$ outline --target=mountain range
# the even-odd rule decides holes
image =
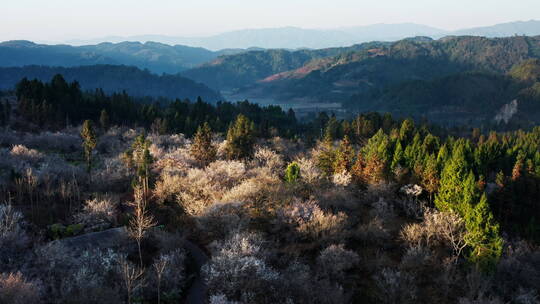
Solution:
[[[514,99],[518,99],[520,106],[529,109],[523,114],[524,120],[540,121],[540,99],[536,97],[540,83],[526,84],[508,75],[511,71],[528,60],[540,58],[540,36],[531,37],[523,36],[500,38],[491,38],[467,36],[452,36],[435,40],[425,37],[410,38],[394,42],[374,42],[361,44],[346,48],[295,51],[279,50],[255,51],[221,57],[207,64],[182,72],[184,76],[206,84],[215,89],[221,91],[230,99],[248,99],[257,101],[290,105],[313,105],[341,103],[348,112],[363,111],[385,111],[400,115],[427,116],[441,121],[472,120],[479,123],[492,119],[500,108]]]
[[[462,36],[467,35],[491,37],[504,37],[516,35],[540,35],[540,21],[530,20],[497,24],[492,26],[479,27],[450,31],[413,23],[389,24],[380,24],[352,27],[345,27],[334,29],[306,29],[295,27],[238,30],[205,37],[181,37],[158,35],[144,35],[123,37],[119,36],[112,36],[88,40],[70,40],[65,43],[77,45],[97,44],[103,42],[109,42],[138,41],[143,42],[152,41],[172,45],[186,45],[214,50],[233,48],[248,48],[252,47],[267,48],[283,48],[287,49],[310,48],[315,49],[348,46],[364,42],[375,41],[393,41],[416,36],[426,36],[435,39],[450,35]]]
[[[114,43],[106,42],[95,45],[78,46],[37,44],[29,41],[9,41],[0,43],[0,67],[10,67],[30,65],[40,65],[69,67],[100,64],[121,65],[127,65],[136,66],[142,69],[147,69],[155,73],[165,73],[174,74],[212,60],[222,55],[233,54],[245,51],[240,49],[229,49],[215,52],[202,48],[179,45],[173,46],[161,43],[153,42],[142,43],[138,42],[126,42]]]
[[[345,114],[363,111],[382,111],[405,116],[425,117],[442,122],[454,122],[482,124],[500,115],[499,111],[508,107],[515,108],[520,122],[540,122],[540,77],[536,77],[540,68],[540,36],[533,36],[540,21],[508,23],[491,27],[470,29],[460,35],[449,35],[436,29],[414,25],[380,25],[369,27],[338,29],[341,34],[375,37],[383,28],[387,38],[413,32],[426,35],[391,41],[376,40],[347,46],[316,49],[282,49],[240,48],[241,41],[234,42],[234,48],[212,51],[202,48],[151,42],[126,42],[79,46],[37,44],[26,41],[13,41],[0,43],[0,67],[0,89],[9,89],[23,77],[48,80],[56,73],[62,73],[69,80],[78,80],[84,89],[104,88],[106,92],[128,91],[131,95],[178,98],[195,98],[201,96],[210,101],[225,99],[230,100],[249,100],[262,103],[280,104],[285,107],[310,108],[313,113],[332,104],[332,110]],[[443,35],[435,40],[429,36]],[[490,36],[504,36],[496,39]]]

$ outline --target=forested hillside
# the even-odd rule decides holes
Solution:
[[[146,70],[141,70],[135,67],[108,65],[95,65],[91,66],[82,66],[69,68],[40,66],[33,66],[6,68],[0,68],[0,90],[10,90],[14,89],[16,84],[23,78],[36,79],[43,81],[49,81],[55,74],[62,74],[67,81],[77,81],[81,89],[88,90],[102,89],[106,93],[121,93],[124,91],[131,95],[139,97],[165,97],[173,99],[178,98],[189,98],[193,100],[200,96],[206,100],[214,102],[222,99],[221,95],[202,84],[197,83],[189,79],[176,75],[155,75]]]
[[[105,95],[101,90],[85,93],[58,75],[49,82],[23,80],[17,85],[16,98],[0,102],[0,303],[179,303],[314,303],[535,303],[540,285],[540,204],[540,127],[528,131],[500,132],[468,128],[448,129],[409,119],[397,119],[390,114],[366,113],[344,121],[321,112],[311,123],[296,122],[294,112],[244,102],[212,104],[177,100],[161,103],[131,97],[126,94]],[[533,61],[511,72],[525,81],[533,81],[536,69]]]
[[[237,103],[219,102],[213,105],[203,101],[201,96],[191,100],[187,98],[182,99],[150,98],[139,98],[131,96],[124,92],[108,94],[102,89],[86,92],[82,91],[77,81],[67,82],[62,75],[58,74],[51,78],[50,82],[24,79],[17,83],[15,91],[18,102],[18,112],[29,124],[25,126],[31,130],[31,126],[40,128],[61,129],[73,124],[78,124],[87,118],[98,122],[102,115],[106,115],[108,123],[129,126],[142,126],[159,133],[181,133],[192,136],[198,126],[205,122],[209,123],[214,130],[224,132],[237,115],[241,114],[245,115],[255,122],[259,133],[268,136],[273,133],[288,136],[294,135],[298,127],[294,112],[290,111],[286,113],[278,106],[261,107],[246,101]]]
[[[372,42],[344,48],[332,48],[316,50],[300,50],[296,51],[284,50],[260,50],[225,56],[222,56],[213,61],[196,68],[183,72],[182,75],[204,83],[217,90],[230,90],[254,83],[271,75],[297,69],[302,67],[313,60],[334,56],[338,54],[344,53],[376,47],[385,43]]]
[[[152,42],[143,43],[137,42],[105,43],[81,46],[36,44],[29,41],[8,41],[0,43],[0,67],[14,67],[30,65],[39,65],[69,67],[85,65],[107,64],[136,66],[142,69],[148,69],[155,73],[165,73],[174,74],[186,69],[194,67],[214,59],[224,53],[210,51],[206,49],[179,45],[174,46]],[[235,50],[236,53],[243,50]]]
[[[410,80],[430,80],[452,74],[470,71],[477,71],[489,73],[502,74],[509,72],[512,67],[528,59],[540,57],[540,37],[517,37],[497,39],[490,39],[478,37],[449,37],[435,41],[403,40],[386,47],[374,48],[352,53],[341,54],[334,57],[323,65],[300,78],[281,78],[276,81],[264,82],[265,89],[264,94],[268,93],[289,98],[309,96],[319,100],[329,98],[336,100],[347,97],[351,94],[373,89],[383,88],[387,86]]]
[[[277,63],[285,62],[279,57],[273,57],[269,51],[222,57],[215,63],[184,73],[219,89],[226,88],[232,98],[250,98],[273,101],[277,103],[304,105],[341,102],[348,111],[374,111],[391,112],[397,115],[423,117],[441,122],[470,123],[482,125],[492,122],[504,106],[517,99],[518,113],[514,118],[526,126],[538,121],[540,106],[534,89],[538,85],[510,75],[511,69],[519,69],[521,64],[527,64],[527,60],[540,58],[540,37],[515,37],[495,39],[466,37],[449,37],[438,40],[418,37],[389,44],[377,43],[360,45],[353,49],[342,49],[334,57],[330,52],[320,53],[317,58],[312,51],[307,51],[310,55],[292,64],[282,66],[278,69],[270,69]],[[287,58],[307,53],[280,51],[281,56]],[[222,84],[211,75],[228,75]],[[302,64],[298,68],[282,71],[296,64]]]

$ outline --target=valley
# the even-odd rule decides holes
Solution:
[[[532,0],[498,1],[374,1],[233,1],[211,0],[183,1],[119,0],[65,1],[3,0],[0,22],[0,84],[0,304],[467,304],[540,304],[540,20],[540,2]]]

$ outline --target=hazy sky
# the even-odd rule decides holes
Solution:
[[[330,28],[381,23],[392,23],[411,22],[429,25],[449,30],[520,20],[540,19],[540,0],[375,0],[230,0],[1,0],[0,9],[0,40],[23,39],[46,41],[59,41],[69,39],[86,39],[113,35],[124,36],[147,34],[157,34],[177,36],[209,35],[236,29],[293,26],[308,28]]]

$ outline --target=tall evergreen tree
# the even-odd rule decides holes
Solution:
[[[110,126],[110,119],[108,114],[106,110],[104,109],[103,109],[100,114],[100,118],[99,119],[100,125],[103,131],[107,132]]]
[[[203,125],[199,126],[195,135],[190,149],[190,153],[195,160],[199,163],[199,165],[204,167],[216,159],[217,149],[212,142],[213,136],[212,131],[209,124],[206,121]]]
[[[483,270],[488,271],[493,269],[502,253],[503,241],[499,234],[499,226],[495,221],[488,205],[487,196],[483,194],[479,202],[465,215],[465,221],[467,232],[465,236],[466,243],[470,246],[469,260],[475,263]]]
[[[461,153],[455,153],[449,161],[447,161],[442,172],[441,177],[439,190],[435,198],[435,204],[438,209],[442,211],[457,210],[462,203],[469,203],[472,201],[466,199],[464,189],[468,187],[466,183],[472,183],[474,186],[474,175],[471,180],[471,175],[463,154]]]
[[[423,167],[422,180],[422,184],[428,193],[429,193],[430,201],[432,201],[432,197],[434,193],[438,190],[439,184],[439,177],[436,157],[431,153],[426,159]]]
[[[403,164],[403,160],[404,154],[402,146],[400,141],[398,141],[395,148],[392,161],[391,164],[391,170],[395,170],[398,166],[402,166]]]
[[[91,120],[87,120],[83,123],[80,135],[83,140],[83,144],[82,144],[84,151],[86,161],[87,165],[87,172],[90,173],[92,164],[92,153],[97,145],[97,139],[95,131]]]
[[[334,173],[340,173],[346,171],[348,173],[353,165],[354,160],[355,152],[347,135],[346,134],[341,142],[339,147],[336,152],[335,156],[334,165]]]
[[[227,134],[227,143],[226,150],[227,156],[231,159],[244,159],[250,157],[252,153],[255,140],[255,130],[254,123],[245,116],[239,113],[234,123],[229,127]]]
[[[136,137],[130,149],[124,152],[123,158],[129,168],[134,169],[135,174],[137,178],[136,183],[141,186],[145,201],[148,196],[149,188],[150,168],[154,160],[149,150],[151,143],[146,137],[146,135],[143,131],[143,133]]]

